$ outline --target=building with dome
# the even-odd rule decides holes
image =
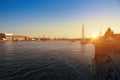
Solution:
[[[105,39],[110,38],[108,37],[115,38],[115,34],[114,33],[111,29],[110,26],[105,33],[104,36]]]

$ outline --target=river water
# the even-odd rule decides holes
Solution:
[[[34,42],[0,42],[0,80],[90,80],[92,72],[91,66],[88,66],[91,64],[94,57],[94,53],[95,53],[94,47],[92,44],[82,45],[81,46],[80,42],[59,41],[42,41],[38,42],[32,41]]]

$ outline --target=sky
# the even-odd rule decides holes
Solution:
[[[109,26],[115,33],[120,33],[120,0],[0,0],[0,33],[4,32],[5,33],[11,33],[17,35],[23,35],[33,37],[44,36],[48,37],[49,36],[53,38],[56,37],[56,38],[60,37],[75,38],[80,38],[82,35],[82,24],[86,25],[85,26],[85,36],[87,37],[91,37],[93,33],[94,34],[98,34],[99,35],[100,30],[102,34],[103,35]]]

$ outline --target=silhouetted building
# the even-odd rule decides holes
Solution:
[[[115,39],[116,41],[120,41],[120,34],[115,34]]]
[[[105,39],[110,37],[114,38],[115,37],[114,32],[110,29],[112,28],[108,28],[108,29],[105,33],[104,35]]]
[[[106,41],[109,42],[114,42],[116,40],[112,37],[108,37],[107,39],[106,37]]]
[[[4,33],[0,33],[0,40],[2,40],[6,38]]]

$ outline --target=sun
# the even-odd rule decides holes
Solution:
[[[98,38],[98,35],[94,33],[92,36],[93,40],[94,39]]]

